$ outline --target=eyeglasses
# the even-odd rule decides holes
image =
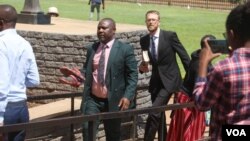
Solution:
[[[146,19],[146,22],[151,22],[149,21],[155,22],[160,20],[157,19]]]

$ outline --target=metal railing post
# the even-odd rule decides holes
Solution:
[[[88,125],[89,131],[88,130],[89,140],[92,141],[96,141],[96,131],[95,127],[97,126],[97,122],[95,121],[89,121]]]
[[[162,133],[158,133],[159,137],[158,135],[159,141],[164,141],[164,135],[167,134],[162,132],[166,131],[163,129],[166,127],[163,127],[167,125],[162,124],[166,122],[164,122],[165,118],[164,119],[165,115],[164,117],[165,112],[161,112],[161,121],[160,124],[161,122],[160,127],[160,132]]]
[[[70,140],[73,141],[74,139],[74,124],[71,124],[70,127]],[[71,97],[71,114],[69,115],[74,116],[74,98],[76,97],[72,96]]]
[[[134,114],[133,119],[132,131],[131,136],[133,141],[135,141],[137,128],[137,123],[136,125],[137,121],[137,115],[135,115]]]

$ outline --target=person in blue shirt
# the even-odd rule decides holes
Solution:
[[[28,122],[29,120],[29,114],[27,105],[26,101],[27,97],[26,92],[26,87],[30,87],[37,86],[40,82],[38,70],[33,50],[29,42],[17,34],[17,32],[15,28],[17,19],[17,14],[16,10],[13,6],[4,4],[0,6],[0,67],[1,65],[0,74],[0,125],[7,125]],[[11,132],[6,135],[6,140],[11,141],[25,141],[25,131],[18,131],[16,132]]]
[[[105,9],[104,0],[89,0],[89,3],[87,4],[91,5],[90,9],[89,20],[93,20],[94,9],[96,9],[97,13],[97,21],[99,21],[100,17],[100,7],[102,3],[102,9],[104,10]]]

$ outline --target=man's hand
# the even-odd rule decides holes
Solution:
[[[121,111],[126,110],[129,108],[130,102],[127,98],[122,98],[120,101],[118,106],[119,106]]]
[[[148,63],[143,61],[144,62],[141,62],[140,66],[139,64],[139,69],[140,73],[145,73],[149,72],[149,64]]]

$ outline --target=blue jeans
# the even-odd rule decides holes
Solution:
[[[29,116],[28,107],[26,103],[26,101],[21,101],[19,102],[9,102],[7,105],[6,110],[4,114],[4,125],[7,125],[21,123],[29,122]],[[25,139],[25,134],[26,136],[25,130],[23,130],[21,131],[11,132],[7,134],[6,139],[4,140],[9,141],[24,141]]]

